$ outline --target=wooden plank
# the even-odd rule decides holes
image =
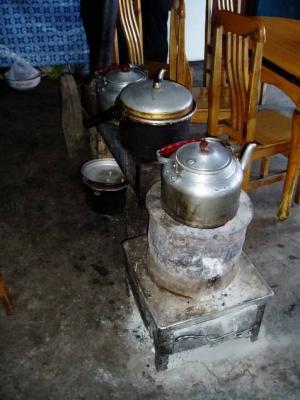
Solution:
[[[60,82],[62,105],[62,109],[61,122],[69,159],[82,159],[87,158],[89,146],[88,145],[88,138],[84,132],[82,118],[82,110],[80,98],[74,77],[70,74],[65,74],[60,77]]]
[[[273,183],[278,182],[284,179],[286,174],[287,173],[284,172],[280,173],[268,176],[268,177],[255,180],[249,182],[249,190],[252,189],[256,189],[266,185],[273,184]]]

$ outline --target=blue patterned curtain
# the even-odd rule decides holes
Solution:
[[[70,63],[88,63],[88,49],[84,32],[80,16],[80,0],[0,0],[0,67],[10,66],[15,59],[24,59],[35,66],[43,66],[58,65]]]

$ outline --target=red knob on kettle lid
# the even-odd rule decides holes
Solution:
[[[200,152],[208,152],[209,150],[208,145],[208,141],[205,139],[201,139],[200,142],[199,146],[200,150]]]
[[[195,138],[197,137],[194,137],[186,139],[173,143],[172,143],[163,147],[159,150],[160,154],[160,156],[168,156],[173,153],[175,152],[181,147],[186,144],[194,142],[199,142],[204,139]]]
[[[130,70],[130,68],[128,64],[123,64],[125,65],[121,65],[120,68],[121,72],[129,72]]]

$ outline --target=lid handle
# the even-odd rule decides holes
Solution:
[[[153,88],[155,89],[159,89],[161,87],[161,83],[163,79],[165,74],[168,71],[165,69],[161,69],[157,77],[154,79],[153,84]]]

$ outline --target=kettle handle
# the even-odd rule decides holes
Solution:
[[[205,138],[198,138],[194,137],[192,138],[191,138],[175,142],[167,145],[163,147],[159,150],[158,149],[156,153],[158,161],[163,164],[167,163],[169,160],[167,157],[176,151],[181,147],[186,144],[194,142],[200,142],[200,143],[205,141]]]
[[[104,75],[109,72],[111,71],[120,69],[123,72],[128,72],[130,69],[130,65],[127,63],[123,64],[113,64],[107,67],[104,67],[97,70],[98,73]]]

